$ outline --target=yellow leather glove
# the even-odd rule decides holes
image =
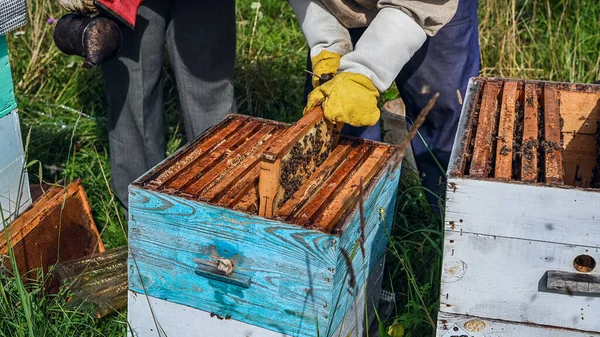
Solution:
[[[316,56],[311,59],[312,67],[312,72],[318,76],[329,75],[334,76],[339,68],[340,62],[342,55],[337,53],[326,51],[328,50],[323,50]],[[316,76],[312,76],[313,89],[321,85],[321,79]]]
[[[317,87],[309,94],[307,105],[304,111],[305,113],[310,111],[317,106],[321,105],[323,109],[325,118],[334,123],[345,123],[356,127],[367,126],[372,126],[376,124],[380,117],[380,111],[377,106],[377,100],[379,93],[377,89],[369,78],[361,74],[353,73],[339,73],[329,81]]]

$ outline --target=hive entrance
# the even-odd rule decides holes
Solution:
[[[491,79],[475,79],[470,88],[470,98],[467,103],[470,112],[461,149],[459,149],[453,172],[453,176],[469,176],[474,178],[565,185],[586,188],[600,188],[600,86],[527,81]]]

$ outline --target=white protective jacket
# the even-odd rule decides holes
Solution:
[[[295,0],[289,0],[300,24],[311,50],[311,57],[318,55],[323,49],[343,55],[338,72],[350,72],[362,74],[370,78],[379,91],[383,92],[388,89],[403,67],[423,44],[428,36],[432,36],[453,18],[460,0]],[[348,28],[368,27],[353,49]]]

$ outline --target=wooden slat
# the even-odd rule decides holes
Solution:
[[[262,156],[259,183],[259,190],[260,200],[259,215],[271,218],[274,214],[310,176],[326,158],[335,144],[334,126],[324,118],[322,109],[318,107],[305,115],[295,124],[286,131],[282,136],[278,137]]]
[[[564,134],[569,133],[573,133],[595,135],[598,127],[598,122],[600,119],[600,92],[591,93],[560,90],[560,115],[564,120],[562,130]]]
[[[517,86],[518,82],[514,81],[505,81],[502,93],[502,101],[499,124],[496,151],[495,174],[495,178],[511,180],[512,176],[513,150],[514,131],[516,118],[516,114]]]
[[[487,178],[491,170],[490,161],[492,153],[493,142],[495,138],[495,133],[497,117],[497,110],[498,102],[497,97],[499,92],[500,86],[499,82],[495,81],[487,81],[484,86],[481,107],[479,115],[472,160],[470,166],[469,175],[478,178]]]
[[[600,193],[574,188],[541,188],[536,184],[517,184],[487,180],[450,178],[448,182],[457,188],[447,194],[445,225],[445,230],[461,233],[475,233],[489,235],[495,237],[506,237],[521,238],[526,241],[549,241],[571,245],[581,245],[593,247],[598,246],[598,210],[596,205],[600,205]]]
[[[595,135],[566,133],[563,134],[564,148],[563,158],[564,178],[563,176],[564,184],[568,185],[587,188],[593,186],[594,170],[599,165],[598,156],[600,155],[597,151],[598,145],[598,140]]]
[[[525,83],[525,102],[524,115],[523,140],[521,148],[522,153],[521,174],[521,181],[531,183],[536,182],[538,178],[538,149],[539,143],[538,134],[539,130],[538,123],[538,97],[537,86],[533,83]]]
[[[251,136],[243,145],[239,147],[228,156],[226,160],[222,161],[207,172],[198,180],[181,188],[181,191],[193,195],[197,195],[210,189],[225,179],[229,184],[234,179],[240,178],[234,175],[233,171],[243,174],[244,172],[237,171],[238,168],[243,166],[244,170],[248,167],[249,161],[254,161],[258,160],[261,152],[268,145],[268,141],[272,139],[273,133],[277,128],[274,126],[265,126]]]
[[[257,162],[250,171],[249,171],[230,188],[226,191],[222,197],[216,202],[217,205],[226,207],[231,208],[243,198],[247,194],[258,184],[258,177],[260,173],[260,166]]]
[[[322,186],[326,179],[328,179],[347,157],[352,148],[353,141],[347,140],[342,140],[326,160],[313,174],[306,183],[305,182],[297,192],[285,203],[283,207],[278,210],[275,215],[277,218],[286,219],[299,209],[314,196]]]
[[[588,336],[597,336],[599,329],[597,318],[600,314],[600,300],[596,297],[571,296],[545,290],[543,279],[548,270],[573,271],[573,259],[587,250],[591,256],[598,260],[600,256],[594,247],[537,241],[521,237],[517,238],[485,235],[478,233],[451,232],[444,233],[444,257],[441,287],[441,310],[447,313],[462,314],[492,318],[500,320],[559,327],[577,330],[592,331]],[[570,210],[562,207],[564,214],[561,218],[570,223]],[[503,330],[501,334],[490,334],[494,336],[531,336],[527,334],[505,334]],[[553,232],[544,230],[546,237],[554,237]]]
[[[556,271],[548,271],[547,278],[547,287],[549,290],[553,290],[570,295],[578,295],[589,296],[600,295],[600,276],[592,274],[585,274],[572,272]]]
[[[348,154],[348,158],[344,162],[333,174],[327,181],[323,183],[321,187],[315,195],[304,207],[294,214],[290,220],[293,223],[301,225],[307,224],[316,213],[322,208],[328,205],[332,199],[336,196],[337,192],[342,186],[345,181],[350,178],[351,174],[360,167],[360,163],[368,157],[372,149],[368,144],[363,143],[361,145],[353,147],[352,151]]]
[[[178,190],[192,181],[200,178],[206,171],[210,170],[230,154],[235,147],[243,145],[255,133],[256,129],[260,127],[261,123],[257,121],[251,121],[236,130],[226,138],[222,138],[219,142],[206,151],[200,156],[180,170],[167,181],[163,186],[170,190]],[[199,147],[204,147],[204,144],[200,144]],[[174,166],[180,163],[178,161]]]
[[[183,154],[183,156],[170,166],[164,170],[155,178],[148,182],[148,185],[156,188],[161,186],[191,164],[195,164],[198,159],[209,151],[220,145],[227,140],[227,138],[235,132],[237,137],[237,129],[246,123],[247,118],[240,117],[232,120],[221,128],[210,134],[210,137],[200,143],[190,151]]]
[[[441,311],[438,313],[437,336],[461,336],[453,328],[462,329],[466,326],[472,328],[461,335],[474,337],[485,337],[489,336],[489,331],[501,331],[503,336],[549,337],[590,337],[598,334],[588,332],[553,326],[546,326],[533,323],[515,322],[491,319],[484,317],[480,317],[447,313]]]
[[[257,188],[251,188],[234,206],[233,204],[233,209],[239,211],[255,214],[257,214],[258,210],[258,201]]]
[[[220,174],[217,179],[210,184],[200,192],[199,197],[200,199],[205,201],[218,199],[225,193],[243,176],[250,170],[256,166],[260,166],[260,160],[262,151],[269,146],[271,142],[282,134],[285,130],[279,129],[273,130],[260,140],[257,144],[244,154],[245,158],[240,163],[235,163],[238,159],[235,157],[231,157],[230,161],[232,163],[228,172]]]
[[[559,91],[549,83],[544,88],[544,140],[542,145],[545,155],[545,182],[555,184],[563,184],[562,152],[561,139],[560,104]]]
[[[336,196],[327,206],[321,214],[316,217],[314,223],[322,230],[327,233],[331,231],[338,223],[342,216],[355,208],[358,203],[358,199],[360,188],[361,178],[365,191],[370,182],[381,169],[384,163],[389,157],[392,151],[388,146],[379,146],[373,152],[362,164],[358,170],[353,173],[350,179],[346,181],[343,187],[339,191]]]
[[[463,176],[467,171],[467,164],[472,153],[470,153],[470,146],[474,136],[473,128],[475,128],[474,117],[476,106],[479,102],[481,97],[481,94],[484,83],[482,79],[471,79],[468,88],[465,99],[466,106],[462,107],[465,114],[461,117],[458,127],[459,131],[458,135],[463,135],[462,138],[461,143],[455,146],[455,161],[451,165],[451,176]]]

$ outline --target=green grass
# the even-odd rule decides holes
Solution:
[[[61,17],[52,0],[29,0],[29,22],[22,35],[11,33],[8,38],[24,135],[30,131],[29,161],[38,161],[29,170],[32,184],[40,181],[40,171],[45,181],[53,182],[81,178],[93,208],[93,214],[107,248],[122,246],[127,242],[121,226],[124,220],[109,186],[110,172],[107,144],[106,112],[100,69],[86,70],[80,67],[81,59],[60,54],[53,45],[51,37],[53,26],[45,22],[50,17]],[[483,75],[579,82],[591,82],[600,78],[600,3],[594,0],[549,1],[518,0],[479,0]],[[296,120],[301,115],[305,65],[307,49],[301,32],[287,3],[279,0],[261,0],[262,6],[259,10],[251,8],[252,0],[237,0],[238,52],[235,84],[238,112],[288,122]],[[400,191],[386,270],[386,286],[396,292],[397,302],[393,318],[381,325],[385,329],[395,320],[406,328],[406,336],[432,336],[438,303],[443,222],[430,213],[415,174],[404,172]],[[63,306],[64,294],[46,295],[36,281],[25,286],[17,279],[0,274],[0,336],[123,336],[126,328],[125,312],[97,320],[86,313],[75,312]],[[165,66],[165,108],[167,119],[168,154],[183,144],[176,90],[171,71]],[[398,94],[391,91],[383,96],[389,100]]]

